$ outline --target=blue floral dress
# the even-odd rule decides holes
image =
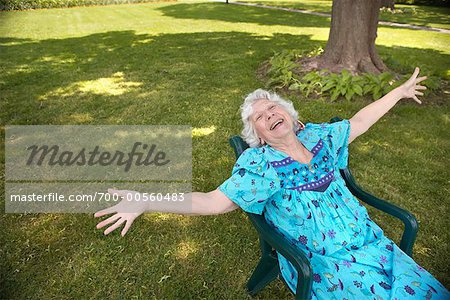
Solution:
[[[371,220],[366,210],[350,192],[338,170],[347,166],[348,158],[348,140],[350,132],[350,122],[345,120],[330,124],[307,124],[303,130],[297,133],[298,140],[314,155],[309,165],[300,163],[282,152],[267,146],[247,149],[239,158],[234,167],[232,176],[218,188],[245,211],[264,215],[267,221],[294,244],[305,252],[310,260],[313,271],[312,299],[450,299],[450,294],[434,277],[416,263],[390,240],[384,236],[382,229]],[[294,267],[282,256],[278,254],[281,273],[291,290],[296,291],[297,273]]]

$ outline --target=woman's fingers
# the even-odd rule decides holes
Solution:
[[[424,94],[422,92],[416,91],[415,90],[415,95],[423,96]]]
[[[124,227],[121,232],[121,236],[123,237],[127,232],[131,226],[134,220],[129,220],[131,219],[127,220]]]
[[[122,237],[125,235],[131,226],[135,218],[135,217],[124,216],[119,214],[116,214],[97,224],[96,228],[99,229],[103,227],[116,221],[116,223],[115,223],[104,231],[105,236],[119,227],[125,222],[125,225],[121,232]]]
[[[415,88],[417,90],[425,90],[428,88],[426,86],[418,85],[416,85]]]
[[[94,214],[94,217],[100,217],[105,215],[110,214],[115,212],[114,206],[110,207],[109,207],[105,209],[99,211]]]
[[[107,225],[108,224],[109,224],[122,217],[118,214],[116,214],[112,216],[107,219],[104,220],[97,224],[96,228],[99,229]]]
[[[116,212],[118,212],[115,210],[115,206],[112,206],[105,209],[99,211],[94,214],[94,217],[99,217]],[[116,194],[120,196],[120,197],[124,197],[123,194],[124,191],[112,189],[108,189],[108,193],[112,195]]]
[[[420,77],[415,80],[416,82],[416,84],[427,79],[427,76],[422,76],[424,77]]]
[[[108,214],[117,213],[98,223],[96,227],[98,229],[102,228],[113,223],[115,223],[107,228],[104,232],[105,236],[119,227],[125,222],[125,225],[121,232],[121,235],[124,236],[127,232],[131,226],[134,220],[140,213],[136,214],[136,212],[131,213],[127,212],[128,204],[124,202],[124,201],[129,193],[134,193],[136,192],[125,190],[119,190],[108,188],[108,193],[112,195],[118,195],[123,199],[120,203],[108,208],[99,211],[94,214],[95,217],[100,217]]]
[[[417,67],[416,67],[412,76],[410,77],[412,78],[416,78],[418,75],[420,71],[421,70]]]
[[[417,103],[421,104],[423,102],[421,101],[415,96],[413,96],[413,98]]]
[[[122,225],[122,223],[126,220],[122,218],[120,218],[116,223],[108,228],[104,231],[104,235],[106,235],[113,231]]]

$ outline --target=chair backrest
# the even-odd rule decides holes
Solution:
[[[235,153],[236,159],[248,148],[249,148],[249,146],[241,137],[236,135],[230,138],[229,142],[233,149]]]

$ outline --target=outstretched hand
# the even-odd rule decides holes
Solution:
[[[417,78],[418,75],[420,70],[417,66],[412,76],[404,83],[400,86],[399,85],[399,90],[400,90],[402,94],[401,93],[402,98],[411,98],[413,99],[420,104],[423,103],[416,97],[419,96],[423,96],[423,93],[418,90],[424,90],[428,89],[424,86],[418,84],[423,81],[427,79],[427,77],[425,76]]]
[[[114,223],[110,226],[104,231],[105,236],[106,235],[118,228],[125,223],[125,225],[121,232],[121,235],[124,236],[127,232],[136,218],[140,215],[145,212],[145,202],[141,202],[133,201],[135,197],[134,196],[137,192],[133,191],[123,190],[118,190],[108,189],[108,193],[117,195],[123,199],[117,204],[113,206],[99,211],[94,214],[94,217],[101,217],[110,214],[115,213],[115,214],[104,220],[98,223],[96,227],[98,229],[102,228],[109,224]],[[132,201],[127,200],[131,199]]]

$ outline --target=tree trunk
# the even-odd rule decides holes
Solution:
[[[385,7],[391,9],[389,10],[393,10],[395,9],[394,4],[394,0],[381,0],[380,7],[381,8]]]
[[[378,20],[380,4],[380,0],[333,0],[332,9],[331,27],[328,41],[324,53],[317,59],[317,67],[321,69],[326,68],[333,72],[339,72],[343,69],[347,69],[354,74],[368,72],[377,74],[388,69],[376,53],[375,43],[377,32]]]

